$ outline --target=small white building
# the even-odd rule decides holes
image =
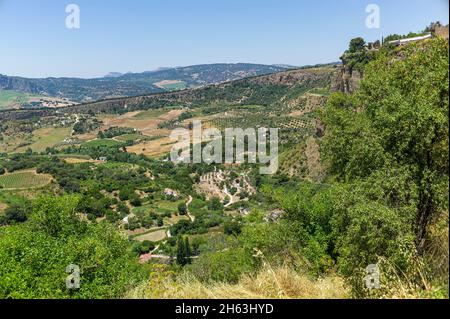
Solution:
[[[131,218],[135,218],[135,215],[134,214],[130,214],[128,215],[122,219],[122,222],[125,224],[129,224],[130,217]]]
[[[427,39],[432,38],[432,34],[430,33],[423,36],[409,38],[390,41],[389,42],[389,43],[397,46],[406,45],[406,44],[415,42],[422,41]]]

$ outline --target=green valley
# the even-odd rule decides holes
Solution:
[[[65,107],[0,111],[0,298],[148,299],[265,298],[371,298],[448,298],[449,114],[449,55],[448,38],[434,37],[397,46],[390,43],[368,44],[361,38],[353,39],[341,62],[291,69],[245,67],[251,76],[229,77],[237,66],[224,65],[214,72],[207,66],[201,67],[216,74],[203,85],[192,83],[194,67],[183,78],[157,83],[158,93],[144,90],[143,85],[151,75],[122,75],[137,86],[130,89],[118,77],[105,81],[107,89],[97,91],[97,83],[82,93],[68,78],[61,89],[70,98],[84,103]],[[169,154],[175,143],[170,137],[177,127],[193,135],[193,121],[201,121],[205,128],[222,133],[228,128],[278,128],[278,171],[271,175],[260,174],[263,163],[217,163],[172,161]],[[67,265],[77,265],[81,270],[81,289],[68,289],[65,281]],[[381,275],[377,290],[366,283],[367,269],[374,265]],[[184,147],[208,152],[208,142],[189,143]],[[251,157],[248,137],[243,139],[245,158]],[[3,93],[1,101],[6,105],[11,98]],[[165,71],[179,75],[179,69]],[[265,139],[262,144],[272,151]],[[35,83],[47,86],[44,80]]]

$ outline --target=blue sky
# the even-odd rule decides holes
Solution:
[[[448,0],[238,0],[0,0],[0,74],[34,77],[61,76],[90,77],[102,76],[111,71],[126,72],[140,72],[160,67],[225,62],[234,63],[238,62],[303,65],[337,61],[352,37],[361,36],[370,42],[390,33],[404,33],[421,30],[432,21],[439,20],[448,24]],[[71,3],[79,5],[81,12],[81,29],[70,29],[65,28],[66,6]],[[381,12],[381,29],[366,29],[366,6],[372,3],[379,5]]]

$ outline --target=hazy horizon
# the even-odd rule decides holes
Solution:
[[[131,71],[122,72],[118,71],[110,71],[102,75],[97,76],[93,77],[86,77],[66,76],[56,77],[58,76],[36,77],[29,77],[18,75],[13,75],[0,73],[2,75],[13,77],[18,77],[34,79],[53,78],[72,78],[87,79],[91,79],[104,78],[111,74],[118,73],[121,75],[131,74],[148,73],[161,71],[169,69],[189,68],[190,67],[202,65],[207,65],[230,64],[252,64],[256,65],[279,66],[284,66],[288,67],[299,68],[309,66],[309,64],[303,65],[291,65],[282,63],[264,64],[248,62],[235,62],[237,63],[229,62],[218,62],[216,63],[204,63],[192,65],[163,66],[157,68],[152,70],[145,70],[133,72]],[[331,61],[329,62],[317,63],[317,65],[324,64],[338,63],[338,61]]]

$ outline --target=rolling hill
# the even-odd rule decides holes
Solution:
[[[73,78],[50,78],[34,79],[12,76],[0,75],[0,91],[15,91],[28,94],[36,94],[67,99],[79,103],[103,99],[147,94],[199,87],[207,85],[214,84],[282,71],[288,68],[284,66],[278,66],[238,63],[240,64],[214,64],[172,68],[166,68],[140,73],[133,73],[121,74],[114,72],[102,78],[87,79]]]

